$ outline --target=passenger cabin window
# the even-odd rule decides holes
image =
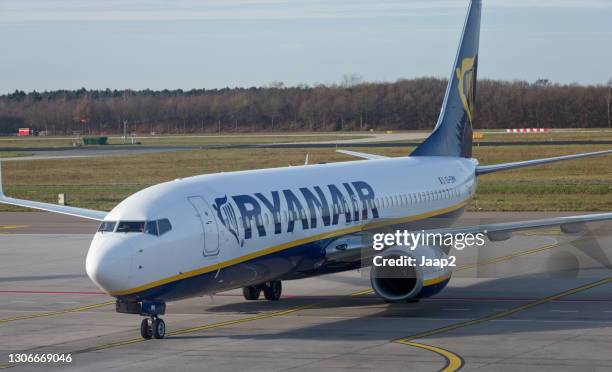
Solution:
[[[117,223],[116,221],[103,221],[99,227],[98,232],[113,232],[115,227]]]

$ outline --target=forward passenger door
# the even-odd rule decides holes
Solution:
[[[203,255],[206,256],[215,256],[219,254],[219,235],[217,223],[211,208],[203,198],[199,196],[188,197],[188,201],[194,209],[202,227],[202,233]]]

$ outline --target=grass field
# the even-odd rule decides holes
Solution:
[[[155,136],[135,137],[135,141],[139,142],[141,146],[191,146],[225,144],[260,144],[294,142],[327,141],[332,141],[342,139],[355,139],[368,138],[369,134],[338,134],[334,133],[308,134],[293,134],[284,133],[254,134],[246,133],[248,134],[214,135],[216,134],[202,135],[172,136]],[[61,147],[73,147],[82,143],[82,140],[72,137],[0,137],[0,149],[5,148],[38,148]],[[120,137],[110,136],[108,140],[108,145],[122,145],[123,141]]]
[[[304,132],[298,133],[278,132],[276,133],[243,133],[218,135],[212,134],[175,135],[159,136],[142,136],[134,138],[140,145],[126,145],[130,146],[202,146],[209,145],[291,143],[322,141],[328,141],[372,138],[373,134],[365,132],[345,132],[341,133],[329,132],[320,133]],[[487,132],[481,141],[529,141],[538,142],[579,140],[583,141],[602,140],[612,140],[612,130],[599,129],[582,131],[557,131],[541,134],[508,134],[501,132]],[[15,149],[34,148],[73,147],[82,143],[81,139],[69,137],[0,137],[0,149]],[[123,141],[119,136],[109,136],[109,146],[123,146]],[[412,145],[419,140],[401,141]]]
[[[0,151],[0,158],[22,157],[33,155],[30,153],[20,152],[6,151]]]
[[[5,193],[15,197],[52,202],[57,202],[57,193],[67,193],[70,205],[90,208],[108,210],[125,197],[152,184],[198,174],[303,164],[306,153],[309,153],[310,163],[354,160],[354,158],[337,153],[332,149],[219,149],[136,155],[118,157],[47,160],[3,163]],[[565,162],[486,175],[480,178],[477,196],[470,205],[470,210],[496,211],[612,211],[612,156]],[[474,155],[483,164],[489,164],[531,159],[607,149],[611,146],[507,146],[474,148]],[[359,148],[354,150],[390,156],[401,156],[409,153],[411,148],[387,147],[367,149]],[[0,211],[18,210],[8,206],[0,206]]]
[[[513,133],[509,134],[501,132],[491,133],[485,133],[482,141],[513,141],[520,142],[527,141],[531,142],[564,141],[583,141],[606,140],[612,140],[612,130],[600,129],[591,129],[593,130],[575,131],[555,131],[544,133],[533,134],[531,133],[527,134]]]

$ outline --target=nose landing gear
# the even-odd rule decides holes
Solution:
[[[152,316],[149,318],[144,318],[141,323],[140,329],[141,335],[144,339],[149,339],[153,338],[158,339],[164,339],[166,330],[165,322],[160,318],[156,316]]]
[[[117,300],[116,305],[116,311],[120,313],[137,314],[145,316],[140,325],[140,330],[141,336],[145,339],[149,339],[153,338],[158,339],[164,339],[166,332],[166,326],[164,321],[158,315],[165,315],[165,303],[161,301],[144,300],[141,302],[133,301]]]

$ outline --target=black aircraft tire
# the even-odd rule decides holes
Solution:
[[[243,287],[243,295],[246,300],[251,300],[249,301],[257,300],[259,299],[261,291],[261,289],[255,286],[246,286],[248,287]]]
[[[160,318],[154,318],[151,325],[153,336],[156,339],[162,339],[165,337],[166,329],[165,322]]]
[[[263,291],[265,296],[266,300],[273,301],[277,301],[280,299],[282,292],[282,285],[281,281],[273,281],[264,285]]]
[[[140,330],[141,335],[143,339],[151,339],[152,337],[152,329],[148,318],[144,318],[141,323]]]

